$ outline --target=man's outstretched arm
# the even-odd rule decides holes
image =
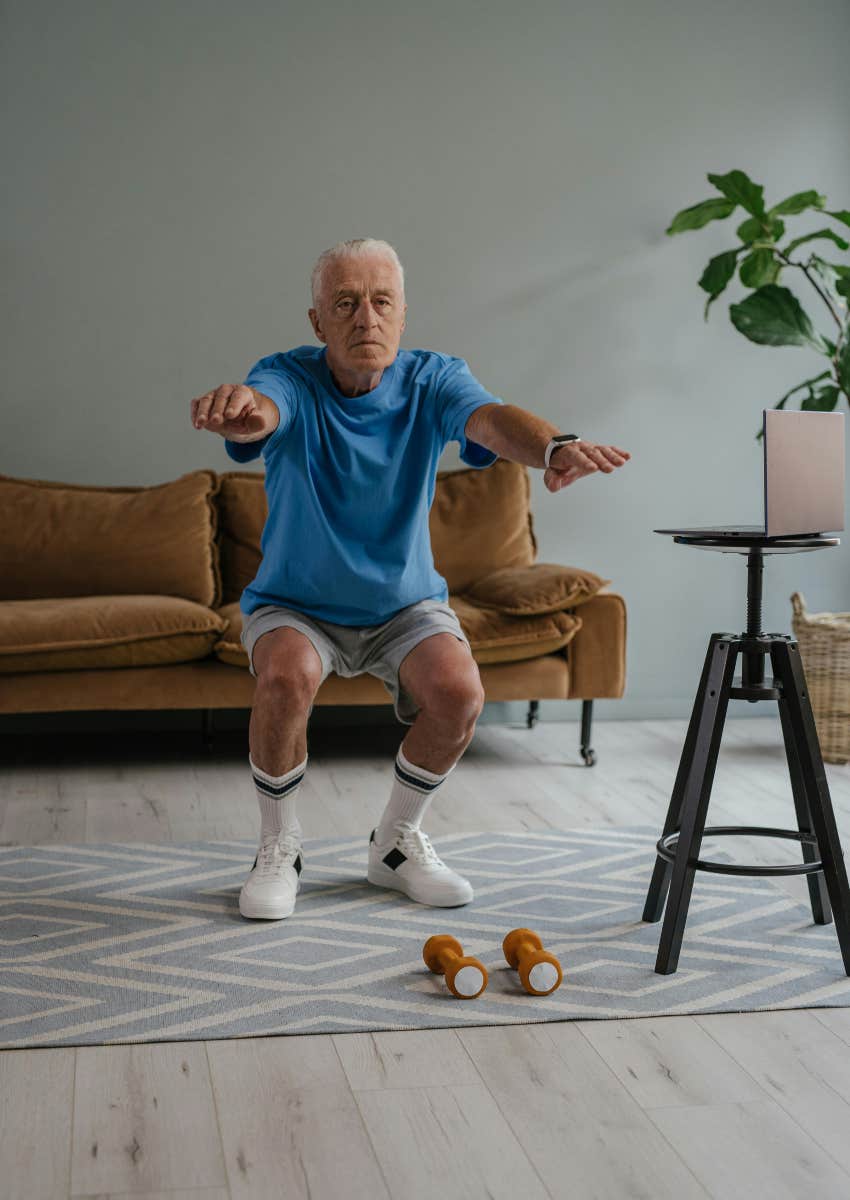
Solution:
[[[553,436],[564,431],[545,419],[518,406],[506,404],[484,404],[474,410],[465,426],[465,437],[508,460],[543,469],[545,448]],[[545,472],[544,481],[548,489],[554,492],[582,477],[600,470],[608,474],[631,458],[628,452],[614,446],[600,445],[583,440],[562,445],[551,456],[549,469]]]

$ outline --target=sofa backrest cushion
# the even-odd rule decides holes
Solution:
[[[217,496],[219,512],[219,545],[223,587],[222,606],[241,600],[242,591],[255,579],[261,560],[261,535],[267,516],[267,500],[263,473],[239,471],[224,472],[219,476],[220,486]]]
[[[499,568],[529,565],[535,561],[537,549],[530,509],[530,482],[526,466],[499,458],[493,465],[485,469],[471,468],[438,473],[435,494],[430,514],[430,532],[435,567],[445,577],[450,593],[462,593],[477,579]]]
[[[216,535],[217,511],[214,502],[219,476],[203,468],[161,485],[143,487],[93,486],[0,476],[0,601],[99,595],[153,594],[178,596],[212,608],[220,604],[221,582]]]
[[[529,507],[530,485],[526,467],[500,458],[490,468],[438,472],[429,520],[432,549],[436,569],[445,577],[450,592],[461,592],[482,575],[502,567],[525,566],[534,562],[537,548]],[[216,498],[219,509],[220,545],[224,605],[239,600],[243,589],[255,579],[261,558],[261,537],[267,514],[267,500],[263,473],[234,471],[220,474],[220,488]]]

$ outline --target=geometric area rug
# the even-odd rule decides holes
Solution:
[[[844,974],[834,926],[814,926],[810,910],[767,879],[697,872],[677,972],[665,977],[653,972],[661,924],[645,924],[640,916],[655,857],[656,828],[640,827],[465,833],[435,836],[434,847],[447,863],[471,880],[475,894],[470,905],[447,909],[427,907],[366,882],[366,838],[305,839],[301,887],[293,916],[281,921],[245,920],[238,911],[238,894],[256,853],[256,840],[48,845],[0,847],[0,1049],[493,1025],[850,1005],[850,979]],[[561,987],[546,997],[528,996],[502,954],[502,939],[518,926],[533,928],[563,965]],[[487,967],[490,984],[476,1000],[456,1000],[422,959],[426,938],[448,932]],[[707,837],[701,855],[721,860],[730,856]]]

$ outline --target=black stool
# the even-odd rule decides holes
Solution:
[[[745,634],[712,633],[662,835],[657,844],[657,857],[643,912],[643,921],[658,922],[666,905],[655,969],[660,974],[672,974],[677,968],[695,870],[738,875],[777,875],[806,874],[814,922],[822,925],[834,920],[845,971],[850,976],[850,889],[797,642],[791,635],[761,633],[763,554],[807,551],[839,544],[839,539],[816,536],[777,539],[756,535],[724,535],[714,531],[709,537],[674,534],[674,541],[699,548],[748,555],[747,626]],[[705,820],[729,698],[777,700],[797,820],[797,830],[750,826],[706,827]],[[803,863],[771,866],[735,865],[699,859],[702,835],[743,834],[791,839],[801,842]],[[769,653],[774,677],[769,684],[764,682],[764,660]],[[742,676],[733,679],[738,654],[742,654]]]

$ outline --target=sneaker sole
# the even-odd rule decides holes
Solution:
[[[470,903],[474,897],[471,887],[469,895],[462,898],[456,896],[449,898],[427,898],[404,886],[403,881],[389,868],[370,865],[367,872],[367,880],[372,885],[401,892],[418,903],[430,906],[441,907],[453,907],[460,906]]]
[[[242,916],[251,919],[283,919],[291,915],[295,908],[295,898],[287,904],[261,904],[249,898],[244,898],[240,892],[239,903],[239,910]]]

